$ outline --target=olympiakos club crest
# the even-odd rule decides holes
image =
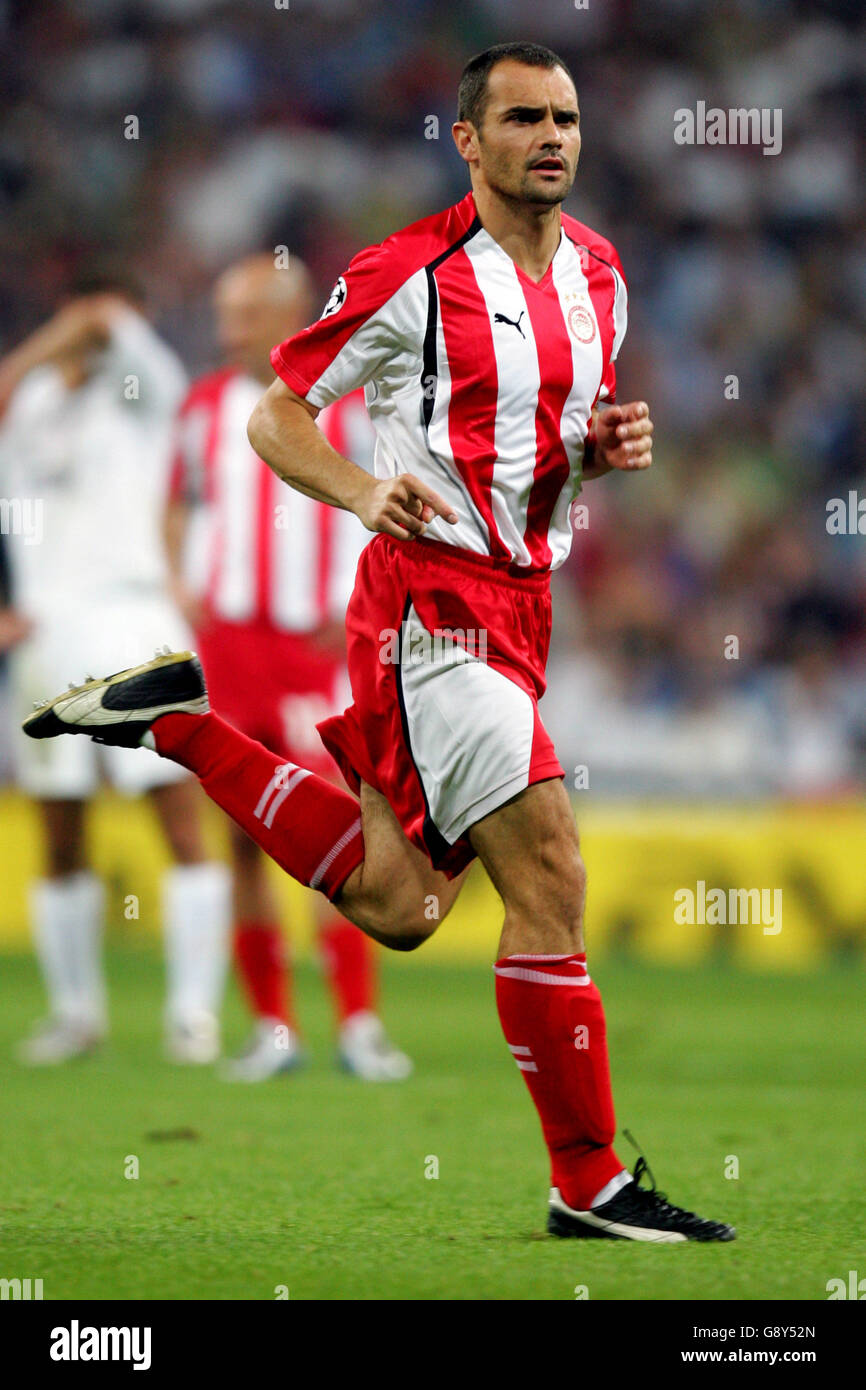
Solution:
[[[347,288],[344,278],[340,276],[334,286],[330,296],[320,317],[323,319],[337,312],[342,308],[347,296]]]
[[[569,309],[567,319],[569,330],[578,341],[584,344],[592,343],[596,335],[596,322],[590,310],[584,304],[576,304]]]

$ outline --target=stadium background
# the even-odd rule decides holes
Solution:
[[[630,281],[630,324],[620,364],[620,399],[647,398],[656,424],[655,464],[649,474],[588,484],[589,524],[555,583],[555,633],[544,714],[571,780],[587,780],[574,794],[590,876],[588,935],[593,960],[608,962],[607,1006],[628,1101],[653,1096],[651,1074],[698,1089],[656,1114],[657,1129],[676,1142],[702,1130],[706,1092],[728,1065],[730,1115],[760,1127],[771,1113],[784,1152],[809,1140],[815,1171],[862,1168],[862,1140],[840,1137],[850,1111],[840,1089],[823,1156],[813,1146],[827,1119],[820,1097],[863,1071],[847,975],[862,969],[866,935],[863,780],[866,775],[866,539],[827,533],[827,502],[864,486],[865,273],[866,27],[859,4],[798,0],[588,0],[471,0],[403,6],[371,0],[293,0],[285,11],[263,0],[5,0],[0,5],[0,83],[5,93],[0,152],[0,344],[9,347],[50,313],[71,272],[94,253],[111,252],[145,283],[158,325],[193,373],[213,363],[209,296],[216,273],[240,253],[285,244],[311,265],[323,304],[336,276],[358,248],[463,195],[467,178],[450,140],[456,82],[466,57],[491,43],[522,37],[550,44],[572,64],[581,101],[583,150],[569,210],[613,240]],[[110,940],[119,952],[156,950],[158,869],[166,861],[145,808],[105,796],[96,808],[91,842],[111,892]],[[5,751],[0,816],[0,991],[9,1030],[26,1022],[18,990],[35,991],[35,964],[27,964],[27,885],[40,864],[34,812],[15,792]],[[451,917],[422,955],[387,959],[397,1031],[426,1009],[425,972],[463,988],[449,964],[491,961],[499,906],[477,873]],[[757,147],[690,148],[673,143],[675,109],[707,105],[783,108],[783,153],[766,158]],[[676,925],[672,893],[700,881],[721,888],[783,888],[783,930]],[[691,1283],[613,1282],[616,1297],[816,1296],[791,1251],[789,1283],[742,1271],[729,1285],[691,1266]],[[377,1097],[362,1116],[331,1095],[340,1125],[399,1130],[406,1112]],[[543,1296],[518,1260],[487,1296]],[[652,982],[677,1001],[668,1045],[653,1032]],[[184,1082],[129,1072],[171,1110]],[[126,1266],[105,1264],[108,1289],[153,1291]],[[304,895],[280,878],[280,890],[310,939]],[[622,960],[680,972],[682,977],[615,974]],[[708,994],[706,965],[722,966],[724,1007]],[[26,1178],[47,1211],[57,1178]],[[703,1050],[705,1014],[731,1051]],[[762,1155],[769,1203],[781,1149]],[[363,1250],[338,1292],[362,1288]],[[827,1014],[813,989],[816,966],[837,973],[823,976]],[[446,1053],[425,1024],[433,1067]],[[138,919],[123,913],[129,893],[141,900]],[[128,115],[139,118],[138,139],[123,138]],[[46,1079],[59,1118],[65,1092]],[[147,1007],[159,1008],[155,963]],[[506,1254],[486,1246],[484,1271]],[[490,1008],[464,988],[467,1010]],[[739,640],[738,660],[724,656],[731,635]],[[510,1074],[505,1111],[518,1108]],[[485,1296],[482,1276],[464,1296]],[[137,988],[124,965],[128,1002]]]
[[[609,478],[584,490],[590,518],[556,584],[556,623],[545,718],[574,780],[592,878],[590,927],[598,944],[617,932],[640,949],[689,958],[714,949],[712,929],[673,929],[669,894],[701,877],[718,886],[782,886],[785,929],[759,942],[727,929],[733,953],[781,964],[864,946],[866,883],[848,869],[861,858],[866,706],[866,550],[862,537],[827,534],[827,501],[863,484],[866,288],[863,188],[865,33],[856,5],[662,0],[651,7],[604,0],[581,11],[561,0],[537,0],[530,35],[560,50],[577,75],[585,143],[570,209],[617,244],[630,282],[630,325],[620,373],[620,399],[648,398],[656,424],[656,462],[650,476]],[[88,0],[23,5],[8,0],[0,9],[5,116],[0,151],[0,334],[9,346],[50,313],[71,272],[92,255],[110,253],[144,281],[159,325],[193,372],[214,361],[208,298],[216,272],[244,251],[286,244],[310,263],[324,301],[335,276],[359,247],[462,195],[467,178],[450,140],[456,78],[468,52],[527,32],[522,3],[416,4],[407,9],[350,0],[292,0],[291,9],[205,0]],[[758,147],[677,147],[673,111],[697,102],[783,108],[783,153],[767,158]],[[142,929],[153,927],[155,867],[161,854],[145,815],[107,811],[95,828],[95,851],[113,884],[142,898]],[[39,855],[27,809],[7,793],[0,804],[5,882],[0,941],[17,944],[26,937],[26,881]],[[491,950],[495,909],[479,886],[480,899],[447,923],[433,951]],[[138,139],[123,138],[129,114],[138,117]],[[729,635],[739,639],[739,659],[724,657]],[[654,888],[646,892],[643,864],[652,862]],[[640,813],[618,810],[639,796]]]

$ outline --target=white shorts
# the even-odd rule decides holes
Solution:
[[[190,647],[190,631],[166,597],[137,597],[109,604],[83,606],[78,613],[37,623],[33,635],[12,652],[10,664],[10,707],[13,720],[13,757],[16,780],[23,790],[36,799],[88,799],[104,781],[128,796],[179,782],[190,776],[185,769],[147,749],[102,746],[82,734],[35,741],[22,733],[21,722],[32,710],[35,702],[58,695],[71,683],[81,684],[87,676],[102,677],[149,660],[158,647],[168,644],[175,651]]]

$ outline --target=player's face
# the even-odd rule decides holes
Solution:
[[[570,78],[559,66],[550,70],[528,66],[508,59],[496,65],[488,77],[488,99],[480,129],[468,147],[469,163],[475,166],[477,175],[496,193],[535,205],[550,206],[562,203],[574,183],[581,143],[577,94]]]
[[[269,358],[271,348],[304,325],[292,308],[273,293],[273,286],[265,275],[240,273],[229,273],[218,285],[215,297],[216,328],[221,350],[227,362],[264,381],[269,381],[272,375]]]

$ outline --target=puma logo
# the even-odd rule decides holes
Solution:
[[[517,320],[512,320],[502,313],[497,312],[494,317],[494,324],[499,323],[506,323],[516,328],[522,337],[525,339],[525,334],[520,326],[520,322],[526,310],[520,312],[520,314]]]

